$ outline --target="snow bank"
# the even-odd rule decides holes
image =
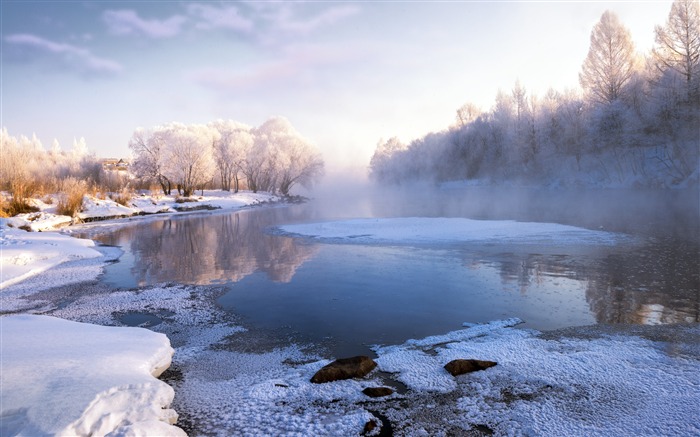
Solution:
[[[598,334],[594,336],[543,338],[539,332],[509,328],[511,321],[485,324],[420,341],[410,341],[398,346],[375,347],[379,369],[392,373],[410,389],[422,394],[433,393],[434,408],[430,419],[420,411],[421,405],[414,405],[405,411],[391,409],[387,415],[398,423],[410,421],[413,431],[423,427],[432,435],[431,421],[440,416],[459,429],[468,431],[477,425],[490,429],[497,435],[700,435],[700,423],[696,419],[700,413],[700,385],[697,377],[700,366],[697,344],[688,348],[679,347],[630,335]],[[441,367],[457,358],[473,358],[499,362],[496,367],[454,378]],[[700,329],[697,324],[677,328],[686,330],[687,340],[697,342]]]
[[[98,257],[102,254],[94,249],[94,241],[74,238],[54,232],[46,232],[36,233],[10,228],[0,227],[0,290],[44,271],[61,263],[72,260]]]
[[[177,418],[177,414],[168,408],[174,397],[173,388],[155,378],[169,366],[173,351],[166,336],[139,328],[116,328],[78,323],[47,316],[27,315],[1,317],[2,337],[0,360],[2,367],[2,388],[1,397],[2,435],[133,435],[186,435],[183,431],[171,425]]]
[[[475,220],[463,218],[417,218],[367,218],[315,223],[285,225],[278,228],[283,232],[292,235],[306,236],[314,239],[347,242],[408,243],[485,242],[558,244],[598,244],[605,245],[618,243],[626,237],[618,234],[602,231],[596,231],[560,224],[489,220]]]

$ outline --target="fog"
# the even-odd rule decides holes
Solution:
[[[489,185],[442,184],[420,182],[390,186],[370,181],[358,171],[327,175],[321,183],[311,191],[304,192],[326,216],[335,218],[415,216],[426,217],[463,217],[475,219],[511,220],[561,223],[593,229],[603,229],[648,237],[668,237],[699,243],[700,239],[700,191],[695,189],[571,188],[554,188]]]

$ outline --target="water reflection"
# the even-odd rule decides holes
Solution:
[[[586,291],[587,299],[599,323],[622,323],[645,324],[700,322],[700,269],[698,268],[700,256],[697,245],[671,239],[661,239],[629,252],[611,254],[600,261],[599,265],[589,271],[589,285]]]
[[[558,215],[543,206],[543,214],[554,214],[560,223],[597,227],[630,229],[645,242],[624,246],[491,244],[422,248],[324,244],[265,233],[266,229],[280,224],[362,216],[462,216],[470,218],[538,220],[538,216],[500,210],[505,202],[491,202],[502,206],[483,212],[472,197],[442,196],[411,202],[362,196],[356,201],[305,204],[289,207],[153,219],[95,238],[105,243],[120,246],[126,251],[118,263],[107,267],[103,280],[125,288],[165,282],[193,284],[224,284],[229,293],[218,303],[245,318],[252,326],[295,331],[316,341],[330,336],[347,344],[401,342],[410,337],[430,335],[457,328],[464,322],[480,322],[507,317],[520,317],[535,329],[551,329],[595,323],[628,323],[643,324],[700,321],[699,247],[690,221],[668,233],[667,216],[639,215],[639,223],[617,224],[588,217],[566,220],[566,211],[582,211],[588,206],[580,204],[570,210],[558,197]],[[658,228],[660,237],[648,238]],[[612,211],[600,217],[612,220]]]
[[[120,229],[112,234],[95,237],[98,241],[107,244],[121,246],[126,253],[118,263],[106,269],[105,281],[121,287],[132,287],[167,282],[201,285],[236,282],[257,271],[264,272],[274,282],[289,282],[299,266],[315,254],[316,247],[299,243],[290,238],[265,235],[263,230],[279,220],[280,215],[289,216],[289,209],[273,208],[274,209],[247,211],[230,214],[215,214],[203,216],[178,216],[166,219],[150,221],[141,224]]]

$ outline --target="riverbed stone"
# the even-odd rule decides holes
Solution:
[[[484,370],[497,365],[497,362],[472,359],[455,359],[446,364],[444,367],[451,375],[456,376],[476,371]]]
[[[367,387],[361,391],[366,395],[373,398],[388,396],[394,393],[392,389],[388,387]]]
[[[372,359],[366,356],[354,356],[356,357],[338,359],[320,369],[311,379],[311,383],[323,383],[346,379],[363,377],[375,368],[378,365]]]

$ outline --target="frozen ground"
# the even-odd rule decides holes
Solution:
[[[285,225],[280,227],[281,231],[288,234],[308,237],[316,240],[334,242],[375,243],[389,244],[398,243],[422,243],[479,242],[502,244],[525,243],[550,244],[615,244],[628,237],[618,234],[597,230],[590,230],[561,224],[522,222],[507,220],[475,220],[463,218],[434,218],[414,217],[412,218],[364,218],[347,220]]]
[[[700,394],[700,328],[697,324],[648,327],[604,326],[545,333],[517,328],[517,318],[464,327],[448,333],[395,345],[374,345],[378,367],[367,378],[318,385],[308,382],[314,372],[330,361],[316,345],[299,344],[272,333],[246,331],[235,316],[216,307],[215,300],[224,291],[215,287],[161,286],[114,292],[98,282],[60,282],[62,278],[92,278],[102,261],[118,254],[103,251],[102,257],[75,259],[0,289],[2,313],[21,311],[42,312],[59,318],[101,325],[121,325],[128,315],[146,315],[149,330],[166,334],[175,351],[171,368],[162,375],[176,391],[171,407],[181,416],[177,424],[193,435],[358,435],[369,420],[392,429],[395,435],[700,435]],[[61,429],[118,429],[117,434],[130,434],[120,426],[131,424],[134,434],[159,435],[170,417],[168,390],[150,376],[163,367],[167,339],[142,329],[123,331],[99,326],[66,324],[70,331],[63,335],[56,319],[3,315],[1,319],[3,340],[2,435],[54,433]],[[534,229],[512,222],[493,222],[493,233],[480,228],[482,238],[547,238],[560,243],[575,237],[606,244],[617,235],[555,225]],[[372,230],[386,242],[419,232],[423,242],[431,237],[415,226],[434,229],[433,238],[450,239],[475,223],[437,219],[409,219],[401,232],[390,229],[401,222],[393,219]],[[441,367],[455,357],[498,361],[496,368],[454,378]],[[362,388],[382,385],[406,388],[386,398],[371,399],[362,394]],[[73,411],[70,422],[41,412],[68,407]],[[369,233],[366,227],[343,230],[341,237],[354,240]],[[122,389],[109,391],[108,387],[137,387],[135,402],[122,399]],[[16,386],[5,384],[6,368],[20,373]],[[30,245],[28,259],[36,259],[42,246],[36,242]],[[45,393],[66,393],[56,402],[49,402]],[[81,344],[71,344],[77,336],[95,355],[84,351]],[[74,369],[64,374],[83,378],[64,379],[62,369]],[[26,234],[54,238],[56,233]],[[336,231],[323,238],[339,238]],[[85,407],[84,399],[97,400]],[[103,358],[113,352],[120,358]],[[389,239],[387,232],[400,232]]]
[[[166,336],[140,328],[120,328],[91,325],[41,315],[11,315],[0,318],[2,340],[0,344],[1,388],[0,434],[4,436],[23,435],[31,436],[54,435],[184,435],[183,430],[171,425],[177,421],[177,414],[168,408],[175,393],[169,385],[156,379],[170,364],[173,351]]]

